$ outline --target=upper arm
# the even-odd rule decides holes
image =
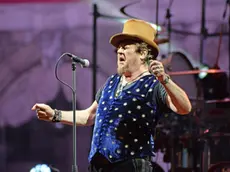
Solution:
[[[98,104],[96,100],[92,103],[92,105],[86,110],[88,111],[88,115],[87,124],[85,125],[93,125],[95,120],[96,113],[98,106]]]
[[[163,85],[159,83],[158,90],[157,89],[158,93],[158,99],[160,100],[157,100],[161,103],[159,103],[161,108],[164,111],[168,112],[168,110],[170,110],[176,113],[177,113],[178,110],[177,109],[174,105],[170,97],[167,93],[166,90]]]
[[[169,95],[167,93],[166,99],[166,103],[169,109],[170,108],[173,112],[177,113],[178,110],[177,109],[174,105]]]
[[[102,93],[102,92],[104,88],[105,84],[97,91],[95,98],[95,101],[93,103],[87,110],[89,115],[88,118],[86,126],[87,125],[93,125],[95,120],[96,113],[98,106],[98,104],[100,100]],[[108,78],[107,81],[105,82],[108,82]]]
[[[160,114],[165,113],[170,111],[170,109],[172,110],[169,105],[168,102],[168,97],[169,97],[165,89],[162,84],[158,83],[157,84],[154,89],[153,96],[153,103],[157,104],[158,108],[158,110]]]
[[[98,107],[98,103],[100,99],[102,93],[103,87],[101,87],[97,92],[95,98],[95,100],[89,108],[87,109],[86,110],[88,114],[87,124],[85,125],[93,125],[95,120],[96,112]]]

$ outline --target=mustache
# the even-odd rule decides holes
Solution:
[[[122,56],[126,57],[125,56],[125,54],[121,52],[118,52],[117,55],[117,57]]]

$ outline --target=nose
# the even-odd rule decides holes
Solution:
[[[123,53],[124,49],[121,47],[120,46],[117,50],[118,55],[119,54]]]
[[[117,49],[117,55],[118,57],[124,55],[124,49],[120,47],[120,48]]]

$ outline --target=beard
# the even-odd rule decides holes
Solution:
[[[120,64],[118,64],[117,71],[118,74],[121,75],[128,71],[129,65],[126,63],[122,65]]]

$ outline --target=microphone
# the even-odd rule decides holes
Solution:
[[[65,54],[72,58],[72,60],[76,62],[77,63],[78,63],[83,67],[89,67],[89,63],[90,64],[88,60],[87,59],[83,59],[77,56],[70,53],[67,53]]]

